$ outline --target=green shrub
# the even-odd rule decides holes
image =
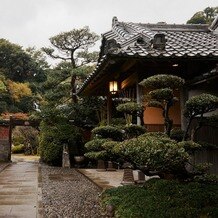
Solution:
[[[201,174],[203,175],[198,175],[194,177],[194,181],[197,182],[203,183],[206,184],[218,184],[218,176],[214,174]]]
[[[154,99],[159,102],[163,100],[171,100],[173,97],[173,90],[168,88],[164,88],[160,89],[157,89],[149,92],[149,94],[152,99]]]
[[[218,97],[210,94],[203,93],[203,94],[191,97],[187,102],[186,100],[185,106],[185,110],[184,114],[186,117],[190,117],[200,115],[213,110],[217,109],[218,105]]]
[[[202,149],[218,149],[218,145],[206,142],[202,141],[198,141],[200,142],[196,142],[200,145],[201,145]]]
[[[185,133],[183,130],[176,128],[178,129],[172,129],[170,134],[170,138],[177,141],[178,142],[182,141]]]
[[[96,138],[90,141],[85,144],[85,149],[86,147],[87,151],[84,155],[85,157],[96,160],[102,159],[105,160],[107,159],[108,155],[106,151],[102,146],[104,143],[110,141],[107,139],[100,139]]]
[[[107,153],[107,160],[109,160],[119,162],[123,162],[123,158],[119,155],[117,155],[114,151],[114,147],[116,146],[120,143],[122,142],[112,141],[107,141],[109,142],[105,142],[102,146]]]
[[[195,142],[191,141],[182,141],[178,143],[179,146],[184,148],[186,151],[190,153],[191,151],[191,153],[198,149],[200,149],[202,146],[199,144]]]
[[[168,138],[167,134],[166,134],[162,132],[148,132],[140,136],[142,137],[153,136],[153,137],[162,138]]]
[[[204,93],[199,95],[191,97],[185,104],[184,116],[188,119],[188,124],[187,124],[184,136],[184,140],[186,140],[188,136],[188,132],[190,131],[190,128],[192,128],[191,133],[192,131],[192,138],[190,139],[194,140],[196,133],[200,128],[206,124],[207,125],[216,126],[217,116],[212,116],[212,118],[206,118],[205,120],[204,115],[205,113],[215,111],[218,107],[218,97],[210,94],[209,94]],[[199,117],[199,119],[196,119],[198,124],[198,127],[194,128],[193,129],[191,124],[194,118],[197,118],[195,117]]]
[[[111,125],[110,123],[111,126],[120,127],[124,126],[126,123],[125,119],[123,118],[112,118],[111,121]]]
[[[81,153],[83,149],[83,143],[82,136],[80,132],[80,129],[74,126],[67,123],[63,120],[58,122],[54,125],[51,125],[44,122],[41,123],[40,128],[41,129],[40,134],[40,155],[42,160],[46,163],[52,165],[60,166],[62,161],[62,155],[63,145],[68,145],[70,156],[71,163],[73,163],[73,157],[76,155],[81,155]]]
[[[113,148],[120,143],[122,142],[111,141],[107,141],[103,143],[102,146],[106,151],[113,153]]]
[[[104,209],[107,205],[113,205],[115,208],[115,217],[130,218],[142,218],[161,217],[166,218],[201,217],[209,217],[214,218],[218,217],[218,184],[207,184],[194,182],[188,183],[180,183],[176,181],[163,180],[159,179],[151,179],[145,183],[144,187],[132,186],[124,186],[105,190],[102,195],[101,200]]]
[[[142,112],[143,110],[143,106],[141,104],[134,102],[126,102],[128,103],[124,103],[117,106],[116,109],[120,112],[126,113],[127,114],[131,114],[139,112]]]
[[[84,154],[84,156],[90,159],[99,160],[106,160],[108,156],[107,157],[107,152],[103,150],[104,151],[91,151]]]
[[[140,85],[144,86],[145,87],[150,89],[150,88],[154,89],[169,88],[174,89],[182,86],[185,82],[183,79],[177,76],[166,74],[158,74],[145,79],[141,82],[140,81]]]
[[[157,171],[161,173],[171,173],[175,175],[186,172],[185,169],[185,164],[188,160],[189,156],[183,147],[178,146],[177,142],[167,137],[152,136],[147,133],[143,135],[120,143],[114,147],[114,153],[121,156],[125,157],[129,161],[139,167],[142,166],[147,166],[145,167],[152,171]]]
[[[13,146],[12,149],[12,153],[14,154],[18,154],[26,152],[25,151],[25,145],[21,144],[19,145]]]
[[[102,150],[102,146],[106,141],[107,143],[108,139],[100,139],[96,138],[90,141],[85,144],[85,148],[89,151],[100,151]]]
[[[24,153],[28,155],[36,155],[38,152],[39,141],[38,140],[39,131],[37,129],[30,126],[16,126],[13,130],[12,138],[14,146],[15,145],[23,144],[24,146]]]
[[[107,125],[109,126],[103,126],[97,127],[92,130],[92,133],[97,136],[100,136],[102,138],[110,138],[116,141],[122,141],[123,137],[123,133],[122,132],[119,128],[111,126]]]
[[[128,125],[130,126],[125,126],[122,128],[124,131],[125,137],[126,139],[130,139],[136,137],[137,137],[145,133],[146,131],[145,127],[137,125]]]
[[[129,102],[121,104],[116,107],[117,111],[124,113],[125,118],[126,122],[127,125],[131,125],[133,120],[133,114],[134,116],[138,116],[142,117],[143,112],[144,108],[143,105],[135,102]]]
[[[165,133],[170,137],[170,133],[173,126],[173,120],[170,115],[169,113],[170,109],[178,99],[174,94],[174,91],[179,88],[183,85],[185,81],[181,78],[177,76],[173,75],[165,74],[162,74],[158,75],[154,75],[143,80],[143,81],[139,83],[146,88],[152,90],[144,96],[144,99],[147,107],[156,107],[161,109],[162,111],[162,115],[164,119]]]

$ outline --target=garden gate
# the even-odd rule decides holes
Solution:
[[[11,116],[9,120],[0,120],[0,162],[10,162],[11,160],[11,155],[12,137],[12,131],[13,127],[18,126],[27,126],[38,127],[39,125],[39,121],[34,121],[26,120],[16,119]]]

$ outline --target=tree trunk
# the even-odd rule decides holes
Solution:
[[[197,131],[203,126],[203,118],[204,118],[202,113],[199,121],[197,127],[193,129],[192,135],[192,139],[190,139],[194,141]]]
[[[165,132],[169,137],[170,135],[170,133],[173,125],[173,121],[174,120],[170,119],[169,114],[169,109],[170,107],[168,102],[165,106],[164,113],[163,111],[164,117],[165,124],[164,122],[165,128]]]
[[[187,125],[183,138],[183,141],[186,141],[188,136],[188,132],[192,121],[193,119],[193,117],[190,117],[190,118]]]
[[[71,78],[71,93],[72,101],[73,103],[77,103],[78,101],[76,94],[76,79],[77,79],[76,75],[72,75]],[[71,63],[74,70],[76,68],[76,64],[74,58],[74,50],[72,50],[71,53]]]
[[[76,89],[75,85],[76,81],[76,76],[72,75],[71,78],[71,91],[72,101],[73,103],[77,103],[78,101],[76,94]]]

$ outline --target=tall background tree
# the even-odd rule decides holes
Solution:
[[[202,11],[196,12],[187,22],[187,24],[211,24],[212,22],[218,14],[218,7],[208,7],[206,8]]]
[[[87,73],[87,68],[83,68],[87,65],[93,63],[97,60],[98,52],[89,52],[89,48],[92,47],[99,38],[99,36],[94,33],[90,31],[88,27],[84,27],[80,29],[74,29],[70,31],[61,33],[57,35],[50,38],[51,47],[47,48],[43,48],[43,50],[46,54],[52,58],[61,60],[65,62],[69,62],[71,66],[67,65],[67,70],[71,76],[70,85],[71,83],[71,96],[73,102],[77,102],[76,91],[76,83],[79,78],[83,78],[85,73]]]
[[[0,109],[0,113],[7,112],[23,112],[27,113],[33,109],[33,102],[37,100],[39,94],[40,88],[37,88],[40,84],[46,80],[46,69],[49,67],[47,63],[44,58],[45,58],[42,53],[34,48],[29,49],[25,50],[20,46],[9,41],[5,39],[0,39],[0,102],[1,100]]]

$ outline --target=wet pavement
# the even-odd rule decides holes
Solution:
[[[0,217],[14,217],[31,218],[36,217],[37,211],[37,205],[38,183],[38,162],[17,162],[11,164],[0,173]]]

